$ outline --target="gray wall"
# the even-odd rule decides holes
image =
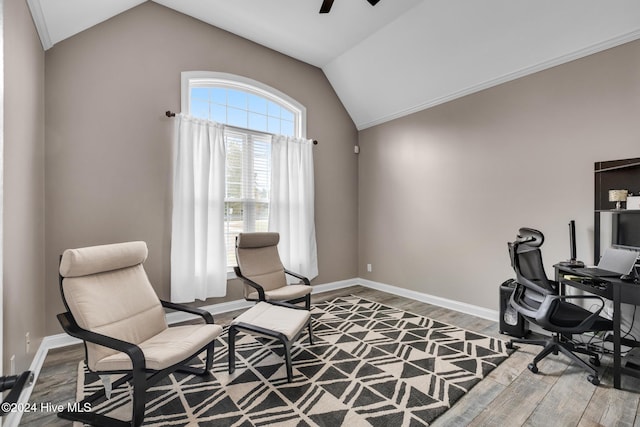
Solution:
[[[352,278],[357,275],[357,158],[351,149],[357,141],[357,131],[321,70],[151,2],[147,2],[58,44],[46,52],[45,94],[46,128],[46,314],[48,335],[61,332],[54,317],[62,308],[58,289],[56,269],[59,254],[66,248],[139,239],[148,242],[149,256],[145,268],[160,297],[170,298],[171,187],[171,142],[174,121],[163,116],[165,110],[180,111],[180,72],[191,70],[227,72],[255,79],[282,91],[307,107],[307,135],[320,141],[314,149],[316,178],[316,220],[320,276],[313,283],[323,283]],[[227,298],[208,300],[209,304],[241,298],[240,286],[230,282]]]
[[[579,257],[590,262],[593,242],[593,161],[640,156],[640,42],[635,42],[360,132],[361,155],[351,153],[358,133],[320,70],[150,2],[62,42],[43,55],[24,2],[5,2],[5,34],[4,311],[5,367],[11,354],[16,354],[22,370],[30,357],[24,354],[24,333],[32,333],[32,352],[41,336],[60,332],[54,315],[62,310],[56,272],[58,255],[66,248],[136,239],[149,242],[148,274],[161,297],[169,297],[171,120],[162,116],[165,109],[180,110],[179,75],[183,70],[211,70],[245,75],[277,88],[303,103],[308,108],[308,135],[321,141],[315,150],[317,223],[320,276],[314,283],[325,283],[357,276],[488,308],[497,309],[497,285],[511,275],[505,244],[523,224],[542,229],[548,237],[544,252],[548,265],[567,256],[567,221],[577,219]],[[240,298],[239,288],[232,284],[227,298],[207,301],[213,303]],[[366,272],[366,263],[373,263],[373,273]]]
[[[591,262],[593,257],[593,166],[596,161],[640,157],[640,40],[490,89],[360,132],[359,181],[359,275],[364,278],[491,309],[498,309],[498,284],[511,276],[506,244],[522,225],[539,228],[547,237],[543,252],[549,275],[553,263],[568,257],[568,221],[576,219],[579,258]],[[373,273],[366,273],[366,263],[372,263]]]
[[[16,355],[16,372],[27,369],[44,333],[44,220],[44,54],[34,27],[25,1],[5,1],[4,6],[4,79],[4,183],[3,260],[4,269],[3,276],[4,290],[2,311],[4,326],[3,334],[4,346],[3,354],[4,372],[10,373],[10,355]],[[30,352],[26,354],[25,335],[29,331],[31,338]]]

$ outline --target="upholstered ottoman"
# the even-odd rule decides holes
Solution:
[[[228,361],[229,373],[233,373],[235,369],[235,337],[239,330],[275,338],[283,344],[288,383],[292,381],[291,345],[300,335],[306,326],[309,332],[309,342],[313,344],[311,320],[311,314],[308,310],[294,308],[263,302],[259,302],[231,322],[228,332],[229,357]]]

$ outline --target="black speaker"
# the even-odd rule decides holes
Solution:
[[[528,321],[513,308],[509,303],[511,295],[515,289],[517,282],[513,279],[508,279],[500,285],[500,310],[499,329],[500,333],[509,335],[514,337],[523,338],[529,333],[528,326]]]

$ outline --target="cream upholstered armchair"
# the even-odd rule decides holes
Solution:
[[[59,413],[59,417],[96,425],[139,425],[143,422],[147,389],[163,377],[176,370],[197,374],[207,374],[212,364],[214,341],[222,331],[222,327],[214,324],[212,315],[206,311],[159,300],[149,281],[142,265],[149,253],[145,242],[129,242],[125,243],[65,250],[61,257],[59,270],[61,295],[67,311],[57,316],[62,326],[68,334],[84,341],[85,349],[85,362],[89,370],[102,375],[125,374],[111,385],[114,389],[129,381],[132,387],[132,420],[128,423],[91,412],[74,412],[69,410]],[[169,327],[165,318],[165,308],[184,311],[201,316],[206,323]],[[105,398],[106,390],[101,390],[84,399],[77,407],[83,408],[86,403],[94,404]],[[204,368],[200,369],[186,364],[203,351],[206,351]]]
[[[245,299],[252,301],[282,302],[295,303],[304,302],[306,308],[310,310],[310,296],[312,289],[310,282],[307,278],[284,268],[279,256],[277,245],[279,241],[279,234],[275,232],[258,232],[254,233],[240,233],[236,239],[236,257],[238,266],[234,268],[235,273],[245,284],[244,293]],[[301,280],[302,284],[287,284],[286,274]]]

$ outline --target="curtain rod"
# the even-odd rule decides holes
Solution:
[[[167,117],[172,118],[176,116],[176,113],[169,110],[168,109],[165,113],[165,114]],[[234,126],[228,125],[224,125],[231,128],[234,128],[244,130],[243,128],[239,128]],[[318,141],[314,139],[313,141],[312,139],[313,144],[316,145],[318,144]],[[275,135],[275,134],[267,132],[263,132],[271,135]]]

